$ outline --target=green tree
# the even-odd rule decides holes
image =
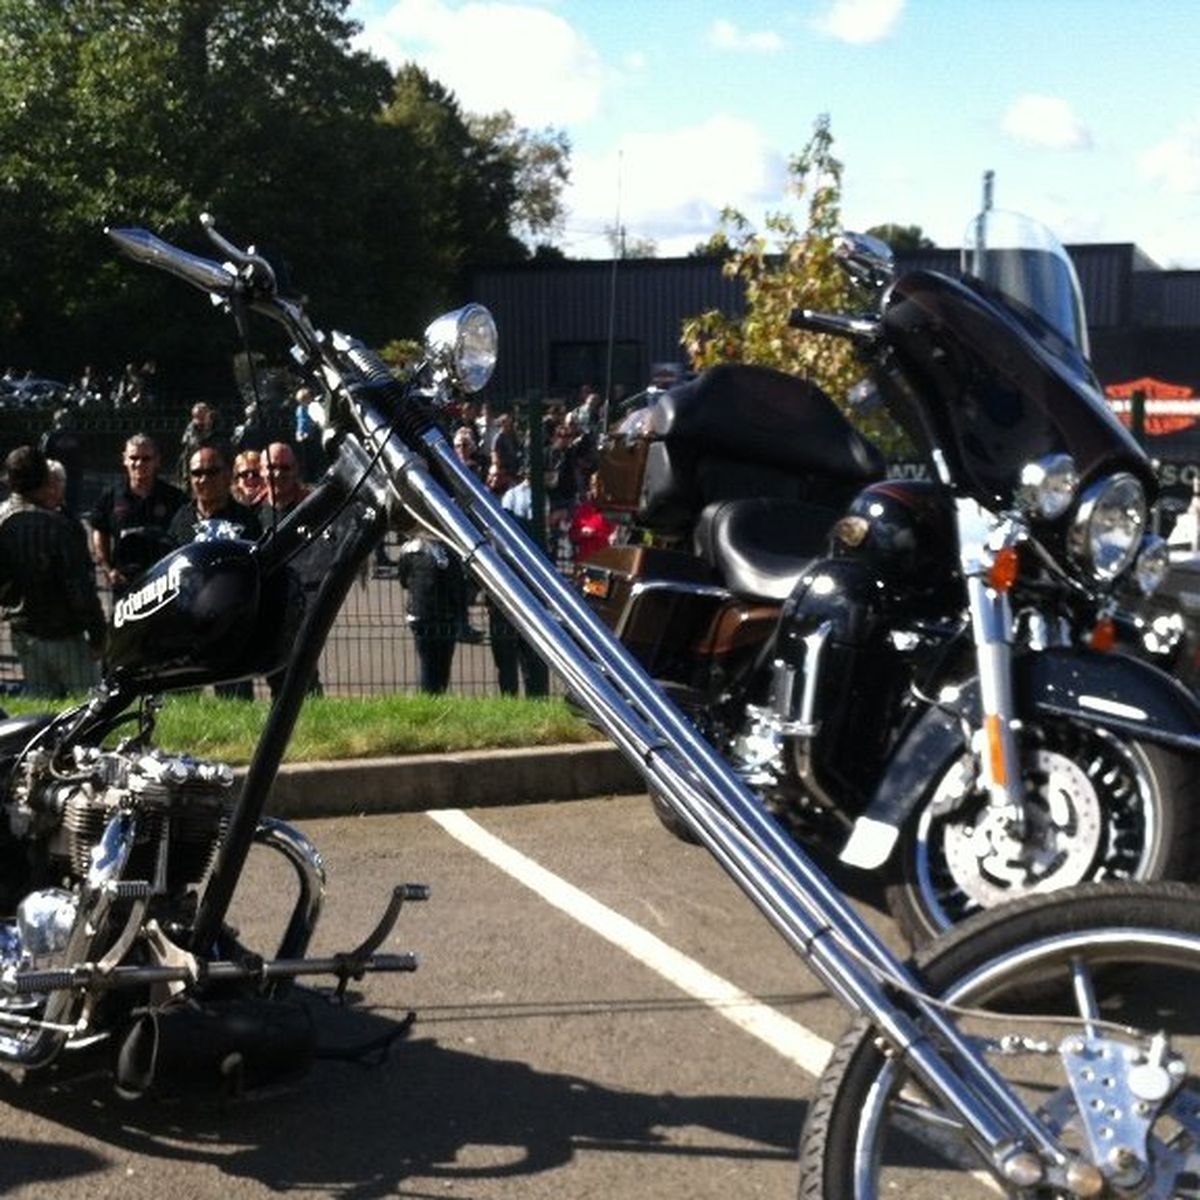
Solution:
[[[809,143],[789,163],[789,191],[807,210],[803,226],[787,213],[770,213],[765,219],[765,233],[758,233],[742,213],[726,208],[719,229],[707,244],[709,254],[724,257],[723,274],[743,281],[747,309],[740,318],[713,309],[684,321],[681,342],[697,370],[725,361],[744,361],[769,366],[811,379],[840,403],[865,372],[848,340],[791,328],[789,318],[798,307],[831,312],[855,311],[861,304],[845,271],[835,262],[835,245],[841,230],[841,162],[835,157],[828,115],[820,116]],[[897,433],[881,416],[866,423],[856,416],[855,422],[886,442],[894,443]]]
[[[878,238],[888,244],[894,252],[923,250],[936,248],[934,241],[927,237],[919,225],[909,225],[905,226],[892,223],[886,223],[869,228],[865,232]]]
[[[121,264],[100,231],[105,224],[139,224],[209,254],[195,223],[201,210],[214,212],[220,229],[237,242],[257,241],[284,281],[317,290],[313,310],[320,324],[349,329],[375,344],[418,334],[435,311],[461,295],[461,273],[466,264],[527,255],[517,231],[552,227],[566,173],[566,140],[522,130],[503,114],[474,132],[448,92],[352,49],[346,0],[0,0],[0,342],[11,360],[64,372],[86,362],[118,359],[153,354],[180,379],[229,346],[230,334],[215,322],[189,323],[178,283]],[[179,312],[180,321],[163,322],[163,312]]]

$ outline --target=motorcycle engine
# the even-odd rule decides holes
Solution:
[[[37,851],[31,858],[44,864],[44,878],[31,880],[32,886],[70,886],[87,876],[94,851],[112,817],[122,813],[138,820],[138,838],[126,872],[128,878],[154,880],[161,838],[168,838],[166,890],[171,895],[202,879],[212,863],[226,827],[233,789],[233,772],[227,765],[165,754],[159,750],[123,752],[81,746],[65,768],[38,751],[26,757],[16,773],[5,808],[8,839]]]

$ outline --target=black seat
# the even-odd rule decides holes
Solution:
[[[826,554],[827,534],[841,512],[799,500],[752,498],[716,502],[704,507],[693,534],[696,552],[712,566],[728,589],[740,595],[778,602],[785,600],[813,560]]]
[[[670,444],[684,444],[697,453],[775,467],[793,474],[832,478],[857,486],[884,477],[886,464],[880,451],[850,423],[829,396],[813,383],[764,366],[725,362],[662,395],[649,414],[654,435]]]

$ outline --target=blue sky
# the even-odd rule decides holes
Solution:
[[[608,256],[603,230],[619,216],[630,237],[654,240],[660,254],[685,253],[714,230],[721,207],[733,204],[755,220],[788,204],[783,187],[787,158],[804,147],[818,113],[829,113],[837,157],[844,163],[843,216],[848,229],[888,222],[920,225],[939,245],[954,246],[979,202],[983,171],[995,170],[996,205],[1038,216],[1067,241],[1136,242],[1162,266],[1200,267],[1200,0],[739,0],[353,0],[349,13],[363,24],[362,43],[395,65],[414,59],[454,91],[467,111],[509,110],[527,127],[560,127],[571,137],[573,173],[560,245],[575,256]]]

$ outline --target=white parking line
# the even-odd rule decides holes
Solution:
[[[490,833],[460,810],[443,810],[427,814],[450,835],[569,916],[641,962],[693,998],[701,1002],[814,1077],[821,1073],[832,1050],[830,1043],[740,989],[518,851]]]

